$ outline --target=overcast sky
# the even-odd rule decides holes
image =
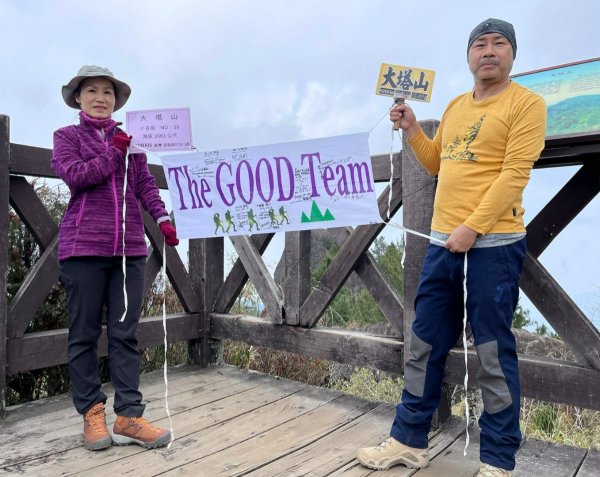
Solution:
[[[412,103],[419,119],[440,118],[449,100],[473,86],[466,60],[467,37],[475,25],[489,17],[503,18],[515,25],[518,47],[513,74],[600,56],[598,29],[600,3],[596,0],[507,0],[492,2],[433,0],[429,2],[362,0],[222,0],[204,1],[106,0],[102,2],[62,0],[0,0],[0,113],[11,117],[11,142],[51,148],[53,130],[76,121],[77,113],[62,102],[60,87],[71,79],[84,63],[109,67],[118,77],[131,85],[133,93],[126,107],[114,116],[124,122],[126,110],[191,107],[194,144],[200,151],[284,142],[370,130],[386,112],[391,100],[374,94],[378,72],[382,62],[435,70],[436,76],[431,103]],[[597,245],[600,216],[600,198],[596,198],[541,256],[541,261],[578,304],[598,325],[600,300],[600,249]],[[525,197],[526,221],[530,220],[576,171],[573,167],[534,171]],[[390,123],[385,119],[370,133],[371,154],[390,152]]]

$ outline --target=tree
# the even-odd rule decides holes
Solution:
[[[363,288],[359,290],[352,290],[348,285],[344,285],[335,297],[324,314],[322,321],[323,326],[349,328],[356,329],[380,322],[386,319],[370,293]],[[379,237],[374,242],[371,248],[371,252],[391,285],[398,293],[402,293],[403,283],[403,272],[401,261],[403,246],[399,243],[387,243],[383,237]],[[340,249],[336,242],[329,242],[324,244],[327,251],[316,268],[311,273],[311,283],[314,287]]]
[[[522,307],[520,303],[517,306],[513,316],[513,328],[518,329],[522,329],[532,325],[536,324],[530,317],[530,311]]]
[[[372,254],[376,260],[395,290],[399,293],[403,293],[403,275],[404,271],[401,264],[404,247],[404,242],[392,242],[388,244],[383,237],[378,237],[375,241],[372,248]]]

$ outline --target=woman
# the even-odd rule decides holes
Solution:
[[[127,84],[115,78],[109,69],[96,66],[83,66],[75,77],[62,87],[63,98],[68,106],[79,110],[80,123],[62,128],[55,132],[52,166],[60,178],[69,186],[71,197],[60,226],[59,255],[62,282],[66,290],[69,320],[68,357],[73,400],[77,411],[84,417],[84,446],[92,451],[115,445],[136,443],[148,449],[170,443],[170,431],[153,427],[141,417],[145,408],[139,388],[140,355],[137,346],[136,331],[143,298],[145,264],[147,252],[140,204],[158,224],[167,244],[174,247],[179,242],[143,154],[131,154],[125,162],[131,139],[110,116],[125,104],[132,90]],[[111,439],[105,420],[105,404],[108,397],[102,392],[98,371],[97,343],[101,333],[104,305],[106,310],[110,378],[115,390],[114,407],[116,418]],[[126,297],[123,290],[123,255],[126,263]],[[121,320],[125,307],[125,299],[127,303],[126,316]],[[126,217],[123,224],[124,201]],[[125,173],[127,178],[124,197]]]

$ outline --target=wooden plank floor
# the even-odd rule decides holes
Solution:
[[[463,420],[453,419],[431,435],[430,448],[432,460],[428,468],[417,471],[398,466],[383,472],[375,472],[358,465],[354,458],[357,447],[375,444],[386,437],[394,415],[394,406],[368,402],[339,392],[224,366],[205,369],[192,366],[183,366],[169,369],[169,405],[176,439],[170,448],[145,450],[137,446],[115,447],[95,452],[85,450],[82,445],[82,419],[74,410],[69,396],[65,395],[10,408],[7,419],[0,423],[0,474],[52,476],[81,475],[114,477],[123,475],[148,476],[161,475],[220,476],[358,476],[473,477],[478,467],[478,432],[470,430],[471,442],[466,458],[463,454],[465,432]],[[519,451],[517,469],[512,475],[522,477],[583,477],[600,476],[600,452],[528,440]],[[147,405],[145,417],[162,427],[169,427],[165,409],[163,371],[142,376],[141,386]],[[110,426],[114,420],[112,409],[112,389],[107,385],[105,392],[109,396],[107,420]]]

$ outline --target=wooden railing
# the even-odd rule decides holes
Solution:
[[[168,341],[188,341],[189,360],[207,366],[211,361],[214,340],[229,339],[315,357],[402,374],[404,365],[404,352],[414,314],[413,303],[426,246],[425,239],[407,236],[403,296],[398,295],[368,250],[387,223],[328,230],[340,246],[339,251],[316,286],[311,289],[309,263],[311,231],[286,233],[283,256],[285,281],[282,289],[276,285],[261,256],[274,234],[261,234],[229,238],[239,256],[226,277],[224,271],[224,238],[189,240],[189,273],[185,268],[176,250],[167,248],[167,274],[186,312],[167,316]],[[539,255],[600,190],[600,134],[548,141],[536,168],[581,164],[578,172],[528,225],[528,250],[520,287],[575,355],[578,362],[545,359],[520,354],[522,396],[600,410],[600,333],[558,284],[538,260]],[[8,303],[5,292],[0,295],[0,394],[3,399],[8,375],[67,362],[67,329],[26,334],[27,326],[58,278],[57,249],[57,227],[31,185],[23,176],[57,178],[50,166],[51,150],[10,143],[8,116],[0,116],[0,206],[7,210],[11,205],[44,252],[29,273],[17,294]],[[409,147],[403,144],[403,152],[394,156],[390,217],[403,208],[403,223],[411,229],[428,233],[436,181],[418,166]],[[356,273],[396,333],[393,337],[374,336],[365,333],[315,326],[351,273]],[[267,318],[231,314],[230,310],[249,278],[265,306]],[[151,246],[146,269],[146,286],[150,287],[162,265],[162,238],[154,221],[145,215],[145,230]],[[162,316],[141,319],[138,336],[141,348],[163,343]],[[464,372],[463,350],[455,347],[448,358],[445,380],[447,384],[462,384]],[[6,290],[8,235],[8,221],[4,214],[0,220],[0,286]],[[371,157],[375,181],[388,183],[390,178],[389,155]],[[387,217],[389,185],[379,197],[380,216]],[[475,352],[468,349],[469,374],[476,377],[478,364]],[[149,166],[160,188],[167,188],[160,166]],[[432,136],[437,126],[437,121],[424,121],[423,128]],[[103,334],[99,352],[106,355],[106,342]]]

